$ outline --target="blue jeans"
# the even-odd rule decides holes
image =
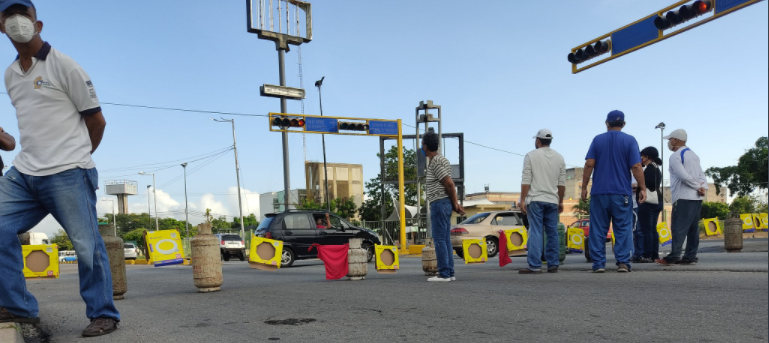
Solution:
[[[0,180],[0,276],[0,305],[15,315],[25,317],[39,317],[38,302],[27,289],[22,270],[23,266],[21,246],[17,235],[28,231],[38,224],[48,214],[52,215],[67,233],[77,254],[81,296],[86,304],[86,316],[90,319],[105,317],[120,320],[120,315],[114,305],[112,281],[106,249],[98,230],[95,204],[98,185],[98,174],[96,169],[73,169],[48,176],[28,176],[12,168]]]
[[[451,240],[450,232],[451,222],[452,206],[451,202],[448,198],[444,198],[430,202],[431,218],[432,234],[435,246],[439,275],[440,277],[445,278],[453,277],[455,275],[454,266],[453,250]]]
[[[641,230],[640,226],[639,217],[639,208],[633,208],[633,222],[632,226],[634,249],[632,254],[633,258],[641,258],[645,252],[645,239],[644,237],[645,233]]]
[[[529,224],[527,248],[528,250],[527,259],[530,270],[536,271],[541,270],[542,265],[543,235],[543,230],[547,237],[547,245],[545,248],[545,259],[548,264],[548,268],[559,266],[559,239],[557,230],[558,222],[558,205],[553,203],[539,202],[534,201],[527,205],[527,215]]]
[[[632,200],[630,195],[605,194],[607,195],[593,195],[590,199],[590,219],[589,246],[591,257],[593,261],[593,270],[605,267],[606,261],[606,237],[610,224],[613,223],[613,231],[615,239],[614,253],[617,265],[624,264],[631,268],[630,261],[631,255],[633,248],[632,227],[633,219]]]
[[[639,228],[643,233],[644,244],[643,257],[654,259],[659,259],[659,235],[656,229],[658,217],[662,209],[662,204],[652,204],[644,203],[639,205],[638,212],[638,224]]]
[[[679,199],[673,204],[672,215],[672,226],[671,230],[672,242],[671,253],[664,258],[667,262],[672,263],[681,260],[683,261],[696,262],[699,243],[699,222],[701,214],[701,200],[683,200]],[[686,240],[686,248],[684,252],[683,248],[683,245]],[[680,256],[683,251],[684,253],[682,259]]]

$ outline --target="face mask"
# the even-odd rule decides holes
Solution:
[[[669,150],[671,151],[675,151],[672,141],[673,140],[669,140],[667,144]]]
[[[5,21],[5,30],[8,36],[14,41],[21,43],[28,43],[37,34],[35,31],[34,22],[28,18],[18,14],[12,16]]]

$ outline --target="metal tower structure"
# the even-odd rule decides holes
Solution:
[[[128,195],[136,195],[138,192],[138,185],[136,181],[124,180],[110,180],[106,182],[106,194],[111,195],[116,195],[118,200],[118,214],[128,214],[128,206],[127,199]]]

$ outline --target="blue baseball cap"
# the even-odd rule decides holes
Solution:
[[[13,5],[21,5],[34,8],[35,7],[31,0],[0,0],[0,12],[3,12]]]
[[[607,122],[611,122],[620,121],[624,122],[625,120],[625,116],[623,112],[618,110],[612,110],[607,116]]]

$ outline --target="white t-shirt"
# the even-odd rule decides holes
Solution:
[[[5,84],[7,92],[16,111],[20,135],[21,150],[13,162],[18,171],[24,174],[35,176],[46,176],[77,168],[89,169],[95,167],[91,154],[92,146],[89,134],[83,117],[100,112],[101,108],[93,85],[89,76],[74,60],[45,43],[33,60],[32,66],[27,72],[22,72],[17,59],[5,71]]]
[[[529,152],[524,159],[524,166],[522,176],[522,185],[531,185],[525,201],[527,205],[533,202],[542,202],[558,204],[560,200],[558,193],[558,186],[564,186],[566,178],[564,158],[559,153],[548,147],[542,147]]]

